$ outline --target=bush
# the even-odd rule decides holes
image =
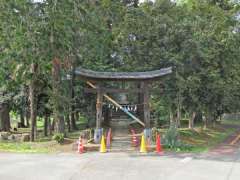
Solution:
[[[56,134],[51,138],[60,144],[62,144],[64,141],[64,134],[58,133],[60,134]]]
[[[176,125],[172,125],[161,137],[161,142],[163,146],[164,149],[169,149],[173,150],[177,152],[184,151],[184,152],[199,151],[196,147],[192,146],[193,145],[186,144],[180,141],[179,136],[178,128],[176,128]],[[156,141],[156,134],[161,134],[160,131],[161,133],[160,129],[154,128],[152,128],[152,137],[153,141]]]
[[[164,136],[163,141],[163,143],[171,149],[174,149],[180,146],[179,135],[177,127],[174,125],[170,126],[170,127]]]

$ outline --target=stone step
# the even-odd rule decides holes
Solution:
[[[118,141],[125,140],[131,140],[131,135],[119,135],[117,136],[113,136],[112,140]]]
[[[136,148],[132,147],[132,139],[130,131],[130,127],[129,125],[132,120],[130,119],[123,118],[121,119],[113,119],[111,125],[113,131],[112,135],[113,139],[112,140],[111,151],[118,152],[135,151],[135,149]]]
[[[131,121],[131,119],[127,118],[112,118],[111,121]]]
[[[133,151],[134,149],[134,147],[132,147],[131,139],[126,138],[126,140],[113,140],[112,143],[111,147],[111,151],[119,151],[117,152],[123,151],[121,152],[125,151],[123,152],[128,151]]]
[[[119,141],[117,142],[112,142],[112,147],[130,147],[131,146],[131,142],[129,141]]]
[[[116,132],[112,134],[113,139],[116,140],[121,140],[125,138],[125,139],[130,138],[131,138],[130,134],[121,132]]]
[[[126,119],[123,119],[119,120],[114,120],[110,121],[110,126],[113,128],[119,129],[120,128],[129,128],[129,126],[132,122],[132,120]]]
[[[112,119],[125,118],[131,118],[126,114],[113,114],[112,117]],[[132,115],[136,116],[138,115],[134,114]]]
[[[127,149],[131,148],[131,138],[130,134],[131,135],[129,130],[129,126],[128,126],[124,128],[115,127],[117,128],[114,129],[113,127],[113,134],[112,145],[112,149],[124,150]]]
[[[138,151],[138,149],[134,147],[126,147],[124,148],[112,148],[108,151],[113,152],[129,152],[130,153]]]

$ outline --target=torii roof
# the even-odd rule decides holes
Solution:
[[[79,77],[84,79],[95,80],[110,80],[114,81],[121,80],[135,80],[133,81],[140,80],[148,80],[157,79],[168,74],[172,73],[172,67],[167,67],[169,68],[163,68],[159,70],[150,71],[140,72],[103,72],[88,70],[89,69],[77,68],[75,71],[75,75]]]

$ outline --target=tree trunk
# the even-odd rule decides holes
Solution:
[[[36,121],[36,101],[37,103],[36,99],[37,95],[36,97],[36,90],[35,83],[36,79],[35,74],[37,70],[37,64],[32,64],[31,67],[31,71],[33,74],[29,88],[29,95],[30,107],[30,111],[31,127],[31,131],[30,138],[32,142],[35,141],[37,132]]]
[[[67,124],[68,132],[71,132],[71,125],[69,115],[68,113],[65,117]]]
[[[56,119],[55,129],[55,133],[61,134],[65,134],[64,129],[65,129],[64,118],[65,117],[57,115],[55,121]]]
[[[207,119],[205,114],[203,113],[202,112],[202,117],[203,125],[203,129],[207,129]]]
[[[177,105],[176,109],[177,107],[176,114],[176,126],[179,128],[181,124],[180,125],[181,116],[182,102],[181,94],[180,91],[178,91],[177,96]]]
[[[169,112],[169,113],[170,127],[174,125],[174,119],[173,114],[171,108]]]
[[[216,119],[214,118],[212,123],[212,127],[215,128],[216,126]]]
[[[51,128],[51,132],[54,131],[55,131],[55,127],[56,121],[55,123],[55,118],[53,118],[53,120],[50,126]]]
[[[208,112],[209,113],[206,113],[203,120],[204,124],[204,129],[207,129],[209,127],[213,127],[213,120],[214,118],[212,114]]]
[[[79,112],[77,110],[75,113],[75,120],[78,121],[79,119]]]
[[[212,127],[215,128],[216,126],[217,120],[219,117],[220,116],[216,114],[218,113],[215,113],[212,120]]]
[[[64,130],[65,126],[64,121],[64,117],[62,114],[64,108],[60,97],[61,97],[62,93],[61,92],[61,78],[60,74],[61,68],[61,63],[59,59],[57,58],[55,58],[52,63],[53,63],[52,72],[53,81],[53,85],[54,101],[54,105],[53,103],[54,108],[53,115],[54,113],[55,128],[55,132],[58,133],[64,134]]]
[[[175,111],[175,112],[171,109],[170,108],[169,114],[170,122],[170,126],[175,126],[173,127],[178,128],[179,122],[177,122],[181,120],[179,119],[178,118],[178,112]]]
[[[74,104],[75,100],[75,94],[74,90],[75,76],[75,66],[73,66],[72,69],[72,77],[70,85],[71,98],[72,100],[71,111],[70,126],[71,124],[70,128],[73,130],[77,130],[75,115],[74,116],[75,108],[75,104],[74,106],[75,102]]]
[[[25,124],[25,120],[23,111],[21,109],[20,114],[20,126],[21,128],[25,128],[26,127]]]
[[[30,111],[31,127],[31,133],[30,137],[31,141],[35,141],[36,129],[37,131],[36,126],[36,109],[35,100],[34,93],[35,95],[34,89],[34,85],[32,82],[29,89],[30,93],[29,92],[30,105]]]
[[[177,127],[180,128],[181,124],[180,120],[181,122],[181,106],[179,102],[177,109],[177,113],[176,122]]]
[[[49,122],[49,118],[48,114],[45,114],[44,121],[44,136],[48,136],[48,132]]]
[[[10,114],[9,116],[10,110],[8,104],[4,103],[2,105],[1,103],[0,110],[0,130],[9,132],[11,127],[10,124]]]
[[[137,107],[137,114],[142,121],[144,118],[143,102],[144,100],[143,96],[143,92],[140,92],[137,94],[138,98],[138,103],[139,105]],[[142,90],[144,88],[144,84],[142,82],[138,84],[137,87],[138,88]]]
[[[150,113],[149,98],[150,98],[149,91],[149,86],[148,82],[144,82],[143,87],[144,92],[143,96],[144,102],[143,101],[144,114],[144,118],[145,128],[150,128],[151,126]]]
[[[213,127],[214,116],[211,114],[209,114],[207,118],[207,122],[209,127]]]
[[[49,117],[48,127],[49,135],[52,135],[52,127],[51,118]]]
[[[194,121],[196,116],[196,112],[194,111],[192,114],[192,116],[189,120],[189,129],[193,129],[194,127]]]
[[[221,124],[222,123],[223,115],[222,113],[219,117],[219,124]]]
[[[26,117],[25,116],[26,120],[26,125],[28,129],[30,126],[29,120],[30,116],[29,111],[27,110],[25,115]]]
[[[76,130],[78,129],[76,124],[75,113],[73,111],[71,112],[71,118],[70,118],[70,126],[72,130]],[[72,109],[73,110],[73,109]]]

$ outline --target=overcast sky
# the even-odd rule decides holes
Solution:
[[[139,0],[140,3],[145,1],[147,0]],[[154,1],[156,0],[152,0],[150,1]]]

